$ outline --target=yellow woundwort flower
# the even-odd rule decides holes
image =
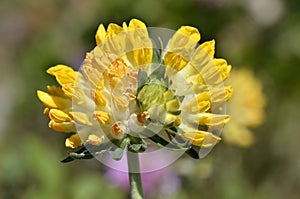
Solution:
[[[147,139],[165,148],[188,150],[192,148],[197,151],[201,147],[212,147],[222,139],[219,137],[220,131],[229,120],[229,115],[224,114],[224,104],[231,96],[232,86],[224,86],[224,82],[229,76],[231,68],[224,59],[214,58],[215,46],[214,40],[198,44],[201,35],[195,27],[183,26],[179,28],[168,42],[166,48],[157,49],[144,23],[136,19],[132,19],[127,25],[124,21],[122,26],[110,23],[106,30],[101,23],[95,36],[97,45],[91,52],[87,53],[80,72],[76,72],[70,67],[63,65],[58,65],[50,68],[46,71],[55,77],[60,86],[47,86],[48,92],[41,91],[37,92],[38,97],[45,107],[44,113],[50,118],[49,127],[59,132],[72,133],[65,143],[67,147],[76,148],[86,143],[97,146],[106,143],[111,142],[118,147],[124,148],[124,144],[130,150],[137,152],[145,150]]]
[[[265,113],[264,112],[264,108],[266,104],[266,99],[264,95],[262,90],[262,86],[259,80],[254,76],[253,72],[248,69],[239,69],[234,71],[232,76],[229,80],[230,84],[234,85],[235,91],[231,100],[228,104],[228,111],[231,116],[231,122],[225,127],[223,135],[224,139],[227,143],[242,147],[247,147],[251,146],[254,142],[254,136],[249,128],[258,127],[263,122]]]

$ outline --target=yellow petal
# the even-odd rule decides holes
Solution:
[[[145,29],[146,27],[146,25],[141,21],[137,19],[131,19],[129,23],[128,30],[141,29],[141,28]]]
[[[212,103],[216,104],[223,103],[227,101],[231,98],[233,91],[233,90],[232,86],[227,86],[225,87],[217,88],[212,90],[211,95],[212,93]]]
[[[231,65],[228,65],[226,60],[224,59],[223,59],[217,58],[219,59],[214,59],[214,62],[223,80],[223,81],[229,77],[231,69]]]
[[[214,130],[222,128],[226,124],[228,123],[230,119],[229,115],[225,115],[209,113],[200,113],[191,115],[186,114],[185,118],[181,118],[186,121],[184,122],[192,126],[206,126],[210,129],[208,130]]]
[[[111,62],[111,63],[104,72],[103,75],[104,75],[104,79],[110,82],[111,87],[115,87],[121,79],[126,73],[128,70],[127,64],[125,62],[122,58],[118,58]]]
[[[96,111],[95,110],[94,115],[100,124],[108,124],[110,122],[110,118],[109,114],[103,111]]]
[[[183,48],[188,51],[191,51],[195,47],[197,43],[200,39],[200,34],[197,28],[196,28],[189,26],[181,26],[183,27],[179,28],[172,38],[170,44],[169,48],[172,50],[178,51],[176,50],[179,48]]]
[[[226,86],[225,89],[225,100],[227,101],[232,97],[233,91],[233,87],[231,86]]]
[[[86,56],[84,60],[83,67],[83,68],[86,67],[94,68],[100,72],[101,73],[105,70],[106,66],[103,62],[102,59],[104,58],[101,56],[105,55],[102,53],[104,53],[102,48],[98,46],[96,46],[92,52],[90,52],[86,53]]]
[[[189,77],[195,75],[199,73],[200,71],[195,68],[192,64],[188,63],[183,69],[178,72],[179,75],[183,77],[183,78],[187,80]]]
[[[212,58],[214,57],[215,49],[215,40],[210,40],[212,41],[208,41],[201,44],[200,47],[201,48],[208,53],[208,55]]]
[[[196,146],[203,147],[211,147],[218,143],[221,139],[221,138],[209,132],[196,130],[193,132],[186,132],[182,135],[186,138],[190,140],[191,140],[191,144]]]
[[[172,68],[177,71],[179,71],[186,66],[188,61],[179,54],[172,52],[167,52],[164,57],[164,61],[165,65]]]
[[[90,66],[95,68],[99,70],[101,74],[111,63],[111,62],[117,58],[119,58],[118,57],[107,49],[106,50],[108,43],[106,42],[102,45],[104,46],[96,46],[93,50],[91,54],[86,54],[89,56],[87,61],[90,62]],[[107,41],[110,42],[112,41]]]
[[[200,72],[203,79],[205,80],[206,84],[213,85],[219,84],[223,82],[229,77],[231,69],[231,66],[226,63],[228,62],[224,59],[216,59],[210,60],[212,59],[207,59],[206,61],[202,63],[202,68]]]
[[[178,99],[176,98],[177,99],[173,99],[167,102],[166,105],[166,110],[171,113],[174,113],[179,111],[180,109],[180,103]]]
[[[205,64],[200,71],[201,76],[205,83],[205,84],[210,85],[214,85],[221,84],[223,81],[224,83],[223,75],[223,71],[220,70],[218,66],[214,60],[209,59],[209,61],[205,63]]]
[[[52,109],[49,111],[49,115],[50,119],[58,123],[63,122],[71,122],[72,120],[65,112],[58,109]]]
[[[123,22],[122,26],[124,31],[127,31],[128,27],[126,23],[127,22]]]
[[[196,146],[201,146],[204,140],[205,136],[205,134],[203,133],[184,133],[183,136],[187,139],[191,140],[191,143]]]
[[[200,113],[202,114],[198,114],[198,117],[199,125],[211,126],[214,127],[214,126],[218,127],[222,127],[227,123],[228,123],[230,119],[229,115],[212,114],[210,113]]]
[[[84,69],[82,70],[85,77],[89,82],[92,89],[96,89],[95,88],[99,89],[103,89],[104,85],[104,79],[100,71],[95,68],[91,66],[87,66],[85,64],[82,68]]]
[[[163,96],[165,101],[168,101],[174,99],[174,95],[173,91],[169,90],[165,91],[167,92],[164,92]]]
[[[127,32],[127,38],[126,42],[128,42],[126,46],[128,47],[124,50],[127,52],[127,56],[130,62],[136,67],[145,67],[145,65],[150,64],[152,60],[153,52],[152,47],[152,43],[149,37],[148,36],[148,32],[145,24],[141,21],[136,19],[132,19],[129,24]]]
[[[72,132],[76,132],[76,128],[74,122],[59,122],[61,123],[56,122],[53,120],[52,119],[49,123],[49,127],[56,131],[61,132],[69,133]]]
[[[112,23],[110,23],[107,29],[107,31],[106,38],[110,38],[122,32],[123,32],[123,28],[120,26],[116,24]]]
[[[194,99],[184,107],[185,111],[186,111],[191,114],[200,113],[201,113],[205,112],[209,110],[211,106],[210,99],[211,101],[211,97],[209,92],[202,92]]]
[[[69,99],[78,104],[82,104],[86,102],[86,96],[83,90],[79,85],[75,85],[75,86],[71,84],[65,84],[62,89],[65,94]]]
[[[178,122],[178,116],[174,115],[175,114],[166,113],[165,116],[165,118],[163,122],[162,123],[166,124],[164,125],[169,125],[169,124],[177,122],[178,124],[179,120]]]
[[[133,57],[135,62],[133,62],[136,67],[144,68],[149,64],[151,63],[153,55],[153,51],[151,47],[151,43],[149,42],[148,43],[149,45],[143,47],[145,48],[139,48],[141,49],[135,50],[133,52]],[[143,42],[143,44],[146,44],[148,42]]]
[[[92,90],[92,93],[93,99],[96,105],[101,107],[105,107],[106,105],[106,99],[103,93],[101,92],[103,91],[97,90]]]
[[[196,28],[188,26],[182,26],[181,28],[177,30],[177,31],[171,39],[169,43],[167,52],[164,56],[164,59],[166,66],[170,67],[178,71],[185,67],[185,66],[190,59],[192,53],[197,43],[200,39],[200,34],[198,30]]]
[[[47,115],[48,116],[51,109],[50,109],[46,107],[43,112],[43,114]]]
[[[173,124],[175,126],[179,126],[181,123],[181,118],[179,117],[177,117]]]
[[[63,85],[68,84],[74,84],[74,83],[76,80],[78,73],[76,72],[71,68],[67,66],[63,65],[57,65],[48,69],[47,72],[48,73],[51,75],[55,76],[58,83],[63,86]]]
[[[89,119],[89,116],[84,113],[80,112],[69,112],[69,116],[77,123],[83,125],[90,125],[92,124]]]
[[[96,145],[96,146],[101,144],[103,142],[103,138],[101,137],[96,136],[98,135],[92,134],[90,136],[89,134],[87,141],[86,142],[92,145]]]
[[[48,69],[47,72],[52,75],[55,76],[57,82],[64,87],[66,85],[72,85],[75,83],[76,79],[81,77],[81,75],[77,72],[76,72],[71,68],[67,66],[63,65],[57,65]]]
[[[106,31],[103,25],[104,24],[100,24],[96,33],[95,37],[97,46],[100,46],[106,39]]]
[[[129,105],[129,101],[123,97],[118,95],[113,94],[112,97],[113,100],[112,100],[115,107],[118,112],[125,112]]]
[[[215,66],[214,65],[213,60],[207,48],[208,45],[206,44],[204,47],[200,45],[201,46],[197,47],[191,58],[191,65],[195,68],[198,73],[203,70],[204,67],[209,64],[212,65],[210,66],[215,68],[212,68],[216,71],[217,70]]]
[[[118,57],[120,57],[123,53],[124,55],[125,42],[126,34],[122,27],[116,24],[113,23],[109,24],[109,25],[107,29],[106,38],[107,39],[103,47],[109,55],[110,54],[114,54]]]
[[[67,99],[60,97],[48,94],[48,93],[41,91],[38,90],[37,93],[37,95],[40,100],[44,105],[45,106],[52,109],[66,109],[70,108],[72,103],[71,102],[69,99]]]
[[[212,147],[221,141],[221,138],[211,133],[207,133],[203,143],[202,142],[202,147],[208,147],[206,148]]]
[[[53,86],[47,86],[47,91],[48,89],[49,94],[61,97],[66,98],[66,96],[63,91],[61,87]]]
[[[60,64],[55,66],[54,66],[48,69],[47,72],[48,73],[54,76],[58,73],[73,73],[74,71],[71,67],[64,65]]]
[[[76,148],[82,145],[83,144],[81,138],[80,140],[80,136],[77,134],[72,135],[71,137],[67,138],[65,142],[65,146],[71,148]]]

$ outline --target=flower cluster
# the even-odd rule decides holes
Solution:
[[[183,26],[177,30],[169,40],[165,48],[158,49],[150,35],[144,23],[136,19],[132,19],[128,25],[124,22],[122,26],[110,23],[106,30],[101,23],[95,36],[97,45],[92,51],[87,54],[79,72],[65,65],[58,65],[50,68],[46,71],[55,77],[60,86],[47,86],[48,92],[41,91],[37,92],[38,97],[45,107],[44,113],[50,118],[49,127],[59,132],[71,133],[70,137],[66,139],[65,146],[72,148],[89,146],[94,150],[85,151],[81,148],[71,158],[85,158],[104,150],[111,151],[116,159],[120,158],[120,151],[126,149],[135,152],[141,152],[145,150],[150,140],[158,145],[169,149],[186,151],[193,157],[199,157],[197,153],[201,147],[210,148],[220,141],[220,131],[229,120],[229,115],[225,115],[225,103],[232,95],[232,86],[224,86],[224,82],[229,76],[231,68],[224,59],[214,58],[215,40],[209,41],[199,45],[200,33],[195,27]]]

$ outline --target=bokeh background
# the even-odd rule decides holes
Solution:
[[[67,164],[58,162],[68,153],[64,145],[65,135],[51,130],[47,128],[48,118],[42,114],[43,107],[36,97],[36,89],[45,89],[47,84],[54,84],[55,80],[44,72],[48,67],[61,63],[78,68],[83,60],[86,52],[95,46],[94,35],[100,22],[107,26],[111,21],[120,24],[124,21],[128,22],[133,17],[145,21],[148,26],[176,29],[183,25],[191,25],[200,29],[202,36],[201,41],[216,39],[216,55],[227,59],[235,70],[241,68],[248,68],[262,84],[264,94],[267,99],[264,124],[251,130],[255,136],[255,142],[251,147],[243,148],[221,142],[205,159],[189,161],[184,158],[170,167],[167,175],[176,175],[178,182],[172,189],[172,180],[166,180],[157,184],[153,183],[156,188],[147,194],[148,198],[168,198],[183,199],[187,198],[226,199],[254,198],[259,199],[279,199],[283,198],[296,199],[300,198],[300,161],[299,150],[300,132],[299,114],[300,100],[300,5],[299,0],[118,0],[7,0],[0,0],[0,65],[1,69],[0,88],[0,199],[27,199],[128,198],[128,192],[105,177],[105,167],[95,160],[77,161]]]

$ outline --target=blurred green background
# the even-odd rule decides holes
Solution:
[[[67,153],[64,143],[65,135],[51,130],[47,128],[48,118],[42,114],[43,107],[36,97],[36,89],[45,90],[47,84],[54,84],[54,79],[45,73],[48,67],[61,63],[78,68],[83,60],[86,52],[95,46],[94,35],[100,22],[107,26],[111,21],[120,24],[134,17],[144,21],[149,26],[177,29],[182,25],[193,25],[201,31],[202,37],[201,41],[216,39],[216,57],[225,57],[234,68],[246,67],[254,71],[255,76],[263,82],[264,92],[268,99],[265,123],[254,131],[257,142],[251,148],[243,149],[223,143],[219,144],[207,158],[191,163],[199,166],[201,175],[178,173],[181,177],[181,188],[169,196],[159,192],[151,194],[151,198],[183,198],[228,199],[252,198],[263,199],[300,198],[300,182],[299,129],[300,83],[299,78],[300,68],[300,4],[298,0],[143,0],[43,0],[0,0],[0,64],[1,68],[0,93],[0,199],[25,199],[128,198],[127,192],[113,184],[104,177],[102,164],[94,160],[80,161],[64,164],[59,162]],[[190,163],[184,164],[178,162],[169,169],[188,170]]]

